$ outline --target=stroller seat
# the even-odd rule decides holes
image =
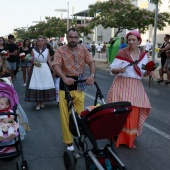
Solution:
[[[93,145],[97,145],[96,144],[95,140],[104,139],[108,139],[113,138],[118,136],[122,129],[128,116],[132,109],[131,103],[129,102],[114,102],[116,103],[111,103],[103,105],[100,106],[95,108],[90,112],[87,110],[84,111],[80,114],[82,122],[83,129],[84,129],[87,136],[93,144]]]

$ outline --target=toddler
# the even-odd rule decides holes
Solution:
[[[16,137],[16,133],[19,126],[14,120],[15,116],[13,115],[7,114],[9,115],[2,115],[1,113],[6,113],[10,112],[12,113],[12,112],[9,108],[10,104],[10,100],[6,97],[0,97],[0,137],[0,141],[3,141],[5,139],[9,139],[7,140],[14,139]]]

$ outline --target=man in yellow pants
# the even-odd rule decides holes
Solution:
[[[85,85],[92,85],[94,84],[96,66],[93,58],[90,54],[88,50],[82,45],[78,45],[79,35],[76,29],[74,28],[70,28],[67,33],[67,40],[68,44],[60,47],[57,49],[54,56],[53,69],[57,74],[60,78],[59,102],[60,114],[62,131],[64,143],[67,144],[67,149],[71,151],[73,151],[74,150],[72,133],[70,133],[69,126],[69,115],[67,106],[67,102],[65,99],[65,94],[63,86],[64,83],[68,86],[70,93],[73,98],[74,108],[76,112],[80,114],[84,109],[84,100],[85,96],[84,92],[85,88]],[[86,64],[90,66],[90,72],[89,76],[85,78],[86,79],[85,84],[81,84],[80,86],[73,82],[77,81],[75,80],[80,80],[84,79],[83,75],[85,70]]]

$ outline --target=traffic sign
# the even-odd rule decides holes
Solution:
[[[68,12],[68,10],[66,9],[55,9],[56,12]]]

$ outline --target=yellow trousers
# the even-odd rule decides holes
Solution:
[[[65,98],[65,91],[61,90],[59,90],[59,99],[60,103],[59,101],[60,114],[61,124],[63,139],[64,143],[69,144],[73,142],[73,137],[69,129],[69,115],[72,113],[68,113],[67,100]],[[73,90],[74,91],[70,91],[71,96],[73,99],[74,109],[79,115],[84,109],[84,105],[85,93],[81,91]]]

